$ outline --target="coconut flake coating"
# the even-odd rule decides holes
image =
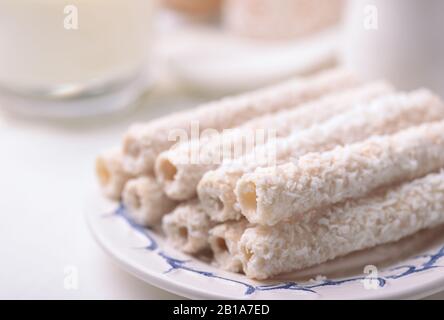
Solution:
[[[332,93],[311,102],[297,106],[291,109],[265,115],[251,120],[236,128],[221,133],[200,139],[197,145],[194,141],[183,143],[160,154],[156,161],[155,170],[157,179],[163,186],[166,194],[171,198],[178,200],[185,200],[196,196],[198,183],[205,173],[218,167],[223,160],[234,159],[243,155],[248,152],[245,141],[253,139],[254,144],[252,147],[265,143],[269,138],[284,137],[295,132],[309,127],[314,124],[328,119],[351,108],[357,104],[368,102],[375,98],[394,91],[390,85],[381,81]],[[241,154],[224,154],[224,150],[232,150],[233,146],[241,150]],[[265,139],[256,139],[257,130],[263,130]],[[198,155],[197,161],[193,161],[193,153]],[[274,130],[274,136],[269,136],[270,130]],[[174,176],[169,172],[173,166]]]
[[[298,161],[275,167],[259,168],[253,173],[244,175],[239,181],[236,190],[242,212],[251,223],[272,225],[289,218],[297,218],[313,209],[334,204],[352,198],[362,197],[377,188],[418,178],[444,167],[444,122],[437,122],[408,129],[393,135],[373,137],[360,143],[337,147],[331,151],[311,153],[301,157]],[[253,185],[255,190],[249,190]]]
[[[198,122],[200,130],[209,129],[221,130],[227,128],[233,128],[257,116],[293,107],[298,104],[317,98],[325,94],[348,86],[352,83],[356,83],[355,77],[343,69],[333,69],[307,78],[288,81],[274,86],[237,96],[225,98],[219,101],[206,104],[188,111],[174,113],[145,124],[136,124],[130,127],[123,139],[124,166],[125,170],[135,175],[146,174],[152,174],[154,170],[154,163],[159,153],[168,149],[177,142],[170,137],[175,131],[180,130],[190,135],[192,125]]]
[[[198,185],[198,193],[201,201],[211,218],[217,221],[223,221],[242,218],[240,209],[235,192],[236,184],[243,175],[261,167],[268,167],[296,160],[303,155],[312,152],[328,151],[339,145],[345,145],[363,140],[375,135],[389,134],[427,122],[431,122],[444,119],[444,107],[440,99],[427,90],[419,90],[406,94],[402,93],[390,95],[377,99],[369,104],[360,105],[329,120],[284,138],[279,138],[255,148],[254,152],[223,165],[217,169],[206,173]],[[276,163],[270,163],[270,153],[274,158]]]
[[[273,226],[257,226],[246,230],[242,236],[239,245],[240,256],[245,274],[251,278],[266,279],[278,274],[316,265],[352,252],[399,240],[420,230],[437,226],[444,222],[444,173],[440,172],[424,177],[367,197],[356,200],[349,200],[344,203],[306,215],[302,221],[288,222],[283,222]]]

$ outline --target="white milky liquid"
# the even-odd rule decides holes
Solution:
[[[140,70],[146,59],[146,51],[153,0],[0,0],[0,87],[24,90],[42,90],[56,86],[103,82],[111,82],[128,76]],[[79,24],[75,25],[76,19],[72,19],[77,14]]]

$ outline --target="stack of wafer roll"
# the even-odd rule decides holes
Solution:
[[[344,145],[365,139],[373,135],[392,133],[405,128],[440,119],[444,116],[440,101],[428,91],[421,90],[406,94],[391,94],[378,99],[368,104],[361,104],[349,111],[340,114],[322,123],[317,124],[307,129],[284,138],[277,139],[257,148],[262,149],[230,162],[226,165],[222,164],[217,170],[207,172],[199,183],[198,192],[203,205],[213,217],[214,220],[223,221],[233,219],[238,219],[242,217],[234,190],[239,179],[244,175],[258,168],[267,166],[269,157],[260,155],[266,154],[272,150],[275,154],[276,164],[281,164],[310,152],[328,150],[340,145]]]
[[[249,278],[266,279],[279,274],[316,265],[349,253],[400,239],[421,230],[444,222],[444,103],[426,88],[408,92],[398,92],[387,82],[362,83],[348,71],[337,69],[305,78],[294,80],[253,92],[211,103],[189,111],[173,114],[151,122],[132,126],[125,135],[122,146],[102,154],[97,161],[97,172],[103,191],[108,197],[122,201],[130,217],[143,227],[160,225],[168,242],[177,249],[189,254],[212,252],[213,263],[225,271],[245,273]],[[201,134],[193,137],[193,121],[198,124]],[[175,141],[172,137],[189,138]]]
[[[178,112],[145,124],[134,124],[124,136],[123,147],[123,166],[126,171],[136,175],[153,173],[155,160],[159,154],[173,146],[176,142],[173,138],[182,133],[191,134],[193,124],[198,124],[200,130],[210,129],[219,131],[224,129],[236,127],[254,118],[262,115],[296,107],[304,103],[318,98],[326,94],[356,85],[357,79],[347,70],[335,69],[302,80],[300,78],[276,85],[272,87],[241,95],[224,99],[198,107],[190,111]]]
[[[193,146],[193,142],[182,143],[176,148],[165,151],[158,156],[155,168],[158,179],[163,186],[168,196],[178,200],[185,200],[195,196],[198,183],[206,172],[217,168],[222,161],[236,158],[235,154],[228,154],[229,159],[225,159],[224,151],[231,146],[243,146],[245,140],[249,137],[255,138],[257,132],[274,130],[274,137],[284,137],[330,118],[337,114],[347,110],[359,103],[364,103],[389,92],[392,88],[384,82],[373,83],[327,95],[313,102],[307,103],[300,107],[262,116],[251,120],[232,130],[226,131],[220,135],[212,136],[200,140],[198,152],[200,162],[193,162],[190,156]],[[264,140],[256,139],[255,146],[268,141],[268,135],[264,134]],[[175,172],[174,176],[169,174],[171,169]],[[247,152],[246,148],[242,148],[241,152]],[[237,157],[243,155],[238,153]]]
[[[171,114],[144,124],[136,124],[130,127],[124,136],[122,146],[103,153],[98,157],[96,164],[96,171],[103,191],[106,196],[116,200],[122,199],[125,205],[136,210],[130,210],[129,214],[138,222],[146,226],[159,223],[163,215],[171,210],[178,203],[174,199],[165,196],[162,185],[154,178],[154,164],[159,154],[171,148],[175,148],[178,143],[175,139],[180,138],[186,140],[191,138],[193,129],[196,124],[198,130],[208,130],[219,131],[229,128],[234,128],[257,117],[278,112],[284,110],[293,110],[324,95],[356,86],[359,82],[353,74],[343,69],[334,69],[302,79],[298,78],[270,87],[203,105],[192,110]],[[167,164],[162,167],[167,174],[175,176],[174,168]],[[187,200],[191,197],[182,198],[178,200]]]
[[[259,279],[266,279],[278,274],[316,265],[352,252],[382,244],[396,241],[404,237],[411,235],[420,230],[433,227],[444,223],[444,172],[436,172],[415,180],[409,181],[380,190],[357,199],[351,199],[305,215],[303,220],[290,223],[281,223],[272,227],[259,225],[246,229],[241,237],[237,248],[238,258],[243,266],[243,270],[248,277]]]

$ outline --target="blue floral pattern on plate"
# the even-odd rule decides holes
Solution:
[[[427,270],[444,267],[438,264],[444,257],[444,245],[434,252],[417,256],[410,259],[410,264],[402,265],[393,268],[386,271],[387,275],[375,277],[363,276],[359,276],[335,280],[326,279],[312,283],[307,283],[301,284],[293,281],[279,282],[273,284],[261,285],[255,285],[242,281],[221,276],[213,272],[203,270],[190,266],[192,260],[184,260],[175,258],[166,253],[158,244],[152,235],[152,230],[139,226],[128,217],[124,206],[120,204],[111,216],[122,218],[136,231],[146,238],[148,244],[143,248],[149,251],[155,253],[165,261],[168,267],[163,273],[169,273],[175,270],[182,270],[211,278],[236,284],[244,288],[244,295],[250,295],[258,291],[287,290],[315,293],[317,288],[332,286],[338,286],[346,283],[364,281],[376,281],[377,285],[382,288],[386,285],[389,280],[394,280],[409,276],[413,274],[425,272]],[[110,217],[110,213],[104,216]],[[419,261],[424,260],[419,263],[414,263]]]

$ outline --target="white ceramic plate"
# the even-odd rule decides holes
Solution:
[[[167,244],[163,236],[154,231],[141,228],[131,223],[125,216],[124,210],[115,203],[108,202],[96,194],[88,204],[86,212],[88,223],[97,241],[112,258],[126,271],[153,285],[182,296],[199,299],[388,299],[422,298],[440,291],[444,288],[444,227],[421,232],[414,236],[393,244],[386,245],[356,253],[313,268],[264,282],[253,281],[242,275],[221,271],[208,263],[177,251]]]

